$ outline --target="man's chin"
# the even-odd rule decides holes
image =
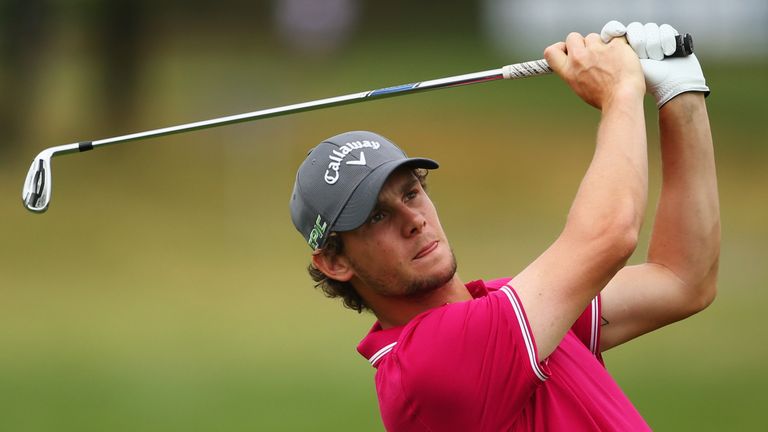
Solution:
[[[451,252],[449,265],[443,270],[436,274],[427,275],[413,281],[407,286],[403,296],[419,296],[427,294],[436,290],[446,285],[452,280],[456,273],[457,269],[457,263],[452,251]]]

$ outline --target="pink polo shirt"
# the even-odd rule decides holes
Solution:
[[[522,304],[506,278],[487,282],[477,281],[466,284],[474,300],[446,305],[418,315],[405,326],[383,330],[377,322],[357,348],[377,370],[375,380],[383,423],[388,431],[626,431],[651,430],[603,366],[599,352],[600,322],[600,300],[596,297],[547,360],[538,363],[536,348]]]

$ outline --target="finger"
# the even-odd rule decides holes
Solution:
[[[675,52],[676,48],[676,42],[675,37],[679,34],[673,27],[667,24],[662,24],[659,28],[660,32],[660,36],[662,49],[665,56],[670,56]]]
[[[566,46],[566,52],[570,55],[577,54],[585,49],[585,39],[581,34],[576,32],[571,32],[567,37],[565,42]]]
[[[648,58],[645,45],[646,41],[645,28],[640,22],[633,22],[628,25],[626,29],[626,36],[629,43],[640,59]]]
[[[599,44],[600,45],[604,45],[604,43],[600,35],[599,35],[595,33],[589,33],[585,38],[585,45],[588,46]]]
[[[629,45],[629,43],[625,37],[618,37],[620,38],[615,38],[608,42],[609,46],[611,44],[620,44]]]
[[[623,36],[626,34],[626,28],[620,21],[612,20],[606,24],[602,29],[600,35],[603,42],[608,43],[611,39]]]
[[[561,41],[551,45],[545,49],[544,56],[548,63],[551,68],[558,74],[564,67],[567,61],[567,52],[566,43]]]
[[[646,23],[645,25],[646,45],[645,45],[648,58],[655,60],[661,60],[665,57],[662,49],[660,33],[658,24],[652,23]]]

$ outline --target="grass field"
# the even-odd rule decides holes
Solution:
[[[25,212],[18,198],[30,159],[44,147],[424,79],[491,68],[509,62],[468,41],[423,41],[413,45],[396,40],[358,45],[332,61],[314,59],[307,64],[269,48],[199,46],[184,40],[160,48],[147,62],[139,104],[144,110],[128,131],[105,130],[99,126],[99,106],[73,104],[87,88],[88,64],[60,61],[42,83],[47,98],[38,103],[40,122],[25,147],[0,161],[0,412],[0,431],[98,431],[381,430],[373,384],[373,370],[353,349],[374,320],[370,315],[357,315],[314,291],[304,269],[310,254],[290,223],[287,204],[294,173],[307,149],[327,136],[349,129],[375,129],[402,145],[409,154],[434,156],[443,166],[430,176],[430,189],[459,260],[460,273],[465,280],[512,275],[544,249],[558,232],[590,155],[598,113],[582,104],[554,77],[473,86],[160,139],[55,160],[51,210],[41,217]],[[713,93],[709,100],[718,158],[723,227],[720,291],[716,303],[700,315],[606,353],[609,369],[655,430],[759,430],[765,422],[768,350],[765,334],[768,217],[767,64],[720,65],[703,62]],[[648,103],[653,199],[657,197],[659,170],[654,108]]]

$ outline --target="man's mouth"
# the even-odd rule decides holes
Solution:
[[[426,256],[436,249],[438,245],[438,241],[437,240],[429,243],[423,248],[419,251],[417,255],[413,258],[414,260],[422,258]]]

